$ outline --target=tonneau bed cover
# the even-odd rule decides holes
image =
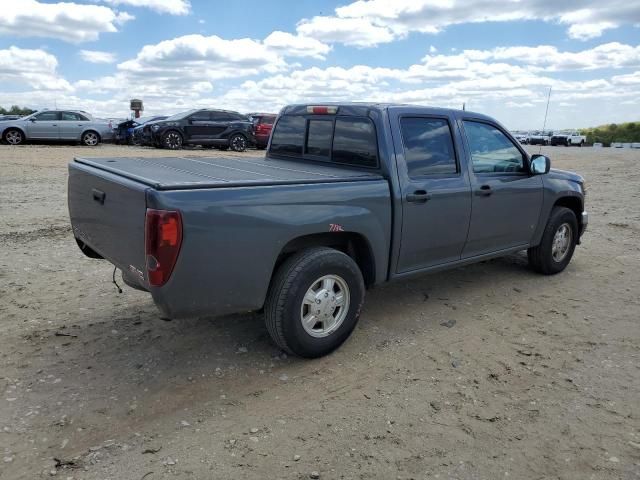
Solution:
[[[379,180],[383,178],[379,173],[369,172],[346,166],[333,166],[328,164],[274,159],[262,156],[250,157],[196,157],[185,156],[179,157],[144,158],[140,157],[94,158],[74,158],[75,162],[86,165],[130,179],[160,190],[168,190],[287,184],[344,182],[362,180]]]

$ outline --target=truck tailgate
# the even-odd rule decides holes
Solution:
[[[142,286],[146,285],[144,277],[145,256],[144,249],[145,236],[146,190],[150,187],[126,178],[73,161],[69,166],[68,193],[68,204],[70,217],[75,237],[122,270],[131,274]]]

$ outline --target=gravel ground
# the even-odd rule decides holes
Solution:
[[[545,147],[556,167],[578,171],[588,179],[589,229],[566,272],[549,278],[528,271],[525,256],[516,255],[369,291],[361,320],[351,339],[333,355],[309,362],[284,355],[270,341],[259,314],[167,322],[160,320],[149,296],[128,288],[119,296],[113,288],[109,264],[83,257],[71,236],[66,209],[66,163],[75,156],[168,155],[166,151],[130,147],[0,146],[0,479],[37,478],[91,479],[314,478],[450,479],[640,479],[640,150]],[[217,151],[191,150],[180,155],[220,155]]]

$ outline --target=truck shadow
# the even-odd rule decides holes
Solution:
[[[368,292],[360,324],[351,339],[332,355],[312,361],[289,357],[274,346],[270,340],[261,316],[257,313],[166,322],[159,320],[154,306],[150,303],[142,308],[123,307],[113,315],[66,329],[64,337],[50,334],[28,340],[38,353],[22,374],[35,385],[32,402],[49,403],[58,398],[81,394],[88,407],[76,420],[76,426],[84,427],[81,444],[88,445],[109,433],[115,436],[130,435],[149,421],[167,421],[166,416],[200,404],[219,409],[230,403],[241,404],[245,399],[303,379],[315,382],[318,371],[333,372],[337,365],[354,361],[362,353],[375,352],[380,343],[392,339],[400,342],[414,340],[417,327],[423,330],[438,329],[449,308],[459,305],[490,304],[498,296],[503,304],[506,295],[535,297],[545,280],[525,268],[526,258],[511,256],[451,271],[386,285]],[[37,382],[43,376],[64,379],[58,384]],[[458,323],[479,321],[457,312]]]

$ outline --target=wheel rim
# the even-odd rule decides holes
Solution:
[[[20,144],[22,141],[22,136],[20,132],[13,130],[15,131],[11,131],[6,134],[6,140],[9,144],[16,145]]]
[[[182,142],[181,139],[180,135],[174,132],[167,134],[166,138],[165,139],[165,143],[169,148],[173,149],[178,148],[180,147]]]
[[[555,262],[561,262],[567,256],[572,239],[572,227],[567,223],[563,223],[557,230],[554,236],[552,244],[552,256]]]
[[[95,146],[98,142],[98,138],[96,134],[92,132],[90,132],[85,134],[85,139],[84,141],[85,145],[90,146]]]
[[[231,141],[231,146],[234,151],[244,151],[246,148],[246,140],[241,136],[239,135],[234,137]]]
[[[344,321],[348,313],[350,302],[350,295],[348,286],[344,279],[337,275],[326,275],[313,282],[305,294],[301,308],[300,320],[306,333],[313,337],[318,338],[326,337],[336,331]]]

